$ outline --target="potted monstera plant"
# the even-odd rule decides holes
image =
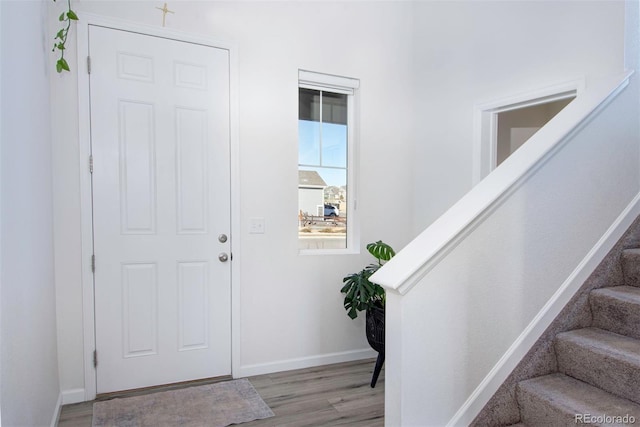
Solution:
[[[372,282],[368,279],[387,261],[395,255],[393,248],[381,240],[366,246],[369,253],[378,261],[368,265],[359,272],[350,274],[343,279],[343,286],[341,291],[344,295],[344,306],[350,318],[355,319],[360,311],[366,311],[366,337],[372,348],[378,352],[378,355],[370,387],[375,387],[379,374],[384,362],[385,354],[385,346],[384,342],[385,332],[385,290],[380,286]]]

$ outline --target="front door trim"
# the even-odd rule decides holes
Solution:
[[[89,76],[87,66],[89,47],[89,26],[99,26],[225,49],[229,52],[230,70],[230,140],[231,241],[231,252],[239,253],[240,222],[238,214],[240,204],[239,183],[238,102],[237,69],[237,48],[235,44],[218,40],[205,36],[195,35],[173,30],[145,25],[123,20],[86,13],[79,13],[80,17],[77,27],[77,57],[79,136],[80,192],[81,224],[81,277],[83,322],[84,397],[86,401],[94,400],[97,390],[96,371],[94,367],[95,334],[94,281],[92,267],[93,243],[92,204],[92,178],[89,165],[91,147]],[[240,365],[239,289],[240,257],[236,256],[231,267],[231,370],[234,377]]]

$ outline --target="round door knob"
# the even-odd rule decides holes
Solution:
[[[220,234],[218,237],[219,242],[224,243],[228,240],[228,238],[226,234]]]
[[[228,261],[229,258],[227,254],[225,253],[220,253],[218,257],[218,259],[222,262],[224,262]]]

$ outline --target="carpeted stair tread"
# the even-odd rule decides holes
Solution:
[[[561,333],[556,336],[555,349],[558,362],[558,371],[602,389],[640,404],[640,340],[617,334],[597,328],[587,328]]]
[[[632,417],[640,421],[640,405],[609,393],[563,374],[557,373],[520,382],[517,387],[517,397],[521,412],[522,422],[528,425],[539,426],[567,426],[576,425],[576,414],[589,414],[594,417],[605,415],[611,417]],[[619,425],[614,423],[606,423],[598,425]]]
[[[558,373],[521,381],[516,385],[516,398],[520,411],[520,422],[512,426],[574,426],[578,424],[586,424],[608,426],[621,426],[640,421],[640,248],[622,250],[620,260],[624,285],[596,289],[589,292],[589,304],[592,315],[591,327],[558,333],[555,337],[554,346]],[[618,284],[621,278],[616,274],[612,283]]]
[[[631,286],[640,287],[640,251],[639,247],[634,249],[627,249],[622,252],[621,256],[622,272],[623,270],[624,281],[626,285]]]
[[[592,326],[603,329],[634,338],[640,339],[640,287],[625,286],[614,287],[598,289],[591,291],[589,299],[593,315],[593,321]]]

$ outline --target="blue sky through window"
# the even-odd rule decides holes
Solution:
[[[305,120],[299,120],[299,162],[301,170],[316,170],[329,186],[344,186],[348,183],[346,179],[347,157],[347,125],[327,123]]]

